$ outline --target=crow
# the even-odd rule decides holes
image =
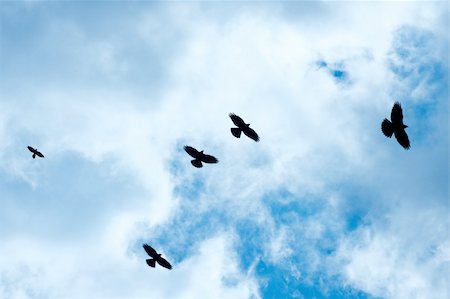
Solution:
[[[26,147],[30,150],[29,151],[33,153],[32,157],[34,160],[36,156],[43,158],[44,158],[44,155],[36,149],[32,148],[34,147],[28,146]]]
[[[203,167],[202,162],[209,163],[216,163],[219,161],[216,157],[209,155],[203,153],[203,150],[199,152],[194,148],[190,146],[184,146],[185,151],[191,156],[195,159],[191,161],[191,164],[195,167],[199,168]]]
[[[231,132],[236,138],[240,138],[241,132],[242,132],[247,136],[257,142],[259,141],[259,137],[257,133],[252,129],[249,126],[251,125],[245,123],[242,118],[230,112],[229,116],[233,122],[237,127],[238,128],[231,128]]]
[[[391,112],[391,121],[385,118],[381,125],[381,130],[385,136],[391,138],[393,133],[398,142],[404,149],[408,150],[410,147],[410,142],[406,133],[405,130],[408,126],[403,123],[403,115],[401,106],[399,102],[395,102]]]
[[[155,262],[156,262],[163,267],[164,267],[170,270],[172,267],[170,263],[168,261],[161,257],[161,254],[158,254],[155,249],[154,249],[150,246],[146,244],[143,244],[143,247],[146,252],[151,258],[152,259],[146,259],[146,263],[149,264],[147,265],[154,268],[155,266]]]

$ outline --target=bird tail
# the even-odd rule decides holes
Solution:
[[[385,136],[390,138],[394,132],[392,123],[387,119],[384,119],[381,125],[381,127],[382,131]]]
[[[35,159],[36,155],[37,154],[33,153],[32,158]]]
[[[231,128],[231,132],[236,138],[240,138],[240,137],[242,130],[238,128]]]
[[[155,266],[155,260],[153,259],[146,259],[146,262],[149,266],[154,268]]]
[[[203,167],[202,166],[202,162],[198,159],[195,159],[191,161],[191,163],[194,167],[199,168]]]

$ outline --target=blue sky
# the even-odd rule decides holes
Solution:
[[[1,1],[0,6],[0,278],[0,298],[447,298],[450,256],[449,224],[448,15],[448,3],[440,2],[70,2]],[[401,102],[411,144],[409,152],[381,134],[380,125],[396,100]],[[235,139],[230,132],[230,111],[241,116],[261,135],[258,144],[247,138]],[[150,243],[173,263],[173,270],[147,267],[141,243]],[[188,144],[218,157],[220,163],[194,169],[182,147]],[[45,153],[45,159],[32,159],[25,146],[32,145]]]

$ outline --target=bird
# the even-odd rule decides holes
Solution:
[[[155,267],[155,263],[156,261],[159,265],[168,269],[172,269],[172,265],[165,259],[161,257],[161,254],[157,253],[155,249],[153,249],[150,245],[146,244],[143,244],[143,247],[146,252],[151,258],[152,259],[146,259],[146,263],[149,264],[147,265],[153,268]]]
[[[26,147],[30,150],[29,151],[33,153],[32,157],[34,160],[36,156],[43,158],[44,158],[44,155],[36,149],[32,148],[34,147],[28,146]]]
[[[199,151],[194,148],[190,146],[184,146],[185,151],[191,156],[195,159],[191,161],[192,165],[197,168],[201,168],[203,166],[201,162],[208,163],[218,163],[218,159],[212,155],[208,155],[203,153],[203,150],[199,152]]]
[[[229,116],[233,122],[237,127],[238,128],[231,128],[231,132],[234,137],[239,138],[242,132],[247,136],[253,140],[257,142],[259,141],[259,137],[257,133],[251,128],[250,129],[250,124],[246,124],[243,119],[233,113],[230,113]]]
[[[381,129],[384,135],[390,139],[393,133],[398,142],[404,149],[409,150],[410,148],[410,142],[407,134],[405,130],[408,126],[403,123],[403,115],[401,106],[399,102],[395,102],[391,112],[391,121],[385,118],[381,124]]]

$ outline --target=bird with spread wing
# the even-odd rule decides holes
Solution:
[[[231,128],[231,132],[236,138],[240,138],[241,134],[242,133],[243,133],[247,136],[253,140],[257,142],[259,141],[259,137],[257,133],[251,128],[250,129],[250,124],[246,124],[243,119],[236,115],[230,112],[229,116],[233,122],[237,127],[238,128]]]
[[[30,150],[29,151],[33,153],[32,157],[34,160],[36,156],[43,158],[44,158],[44,155],[36,149],[32,148],[34,147],[28,146],[26,147]]]
[[[410,147],[410,142],[407,134],[405,130],[408,126],[403,123],[403,114],[401,106],[399,102],[395,102],[391,112],[391,121],[385,118],[381,125],[381,130],[385,136],[391,138],[392,135],[394,135],[398,142],[404,149],[408,150]]]
[[[155,266],[155,262],[156,262],[163,267],[164,267],[170,270],[172,267],[170,263],[165,259],[161,257],[161,254],[158,254],[155,249],[154,249],[150,246],[147,244],[143,244],[143,247],[146,252],[151,258],[152,259],[146,259],[146,262],[149,266],[154,268]]]
[[[185,146],[184,148],[187,153],[195,159],[191,160],[191,164],[195,167],[199,168],[203,167],[202,162],[207,163],[218,163],[218,159],[212,155],[204,154],[203,151],[199,151],[194,148],[190,146]]]

